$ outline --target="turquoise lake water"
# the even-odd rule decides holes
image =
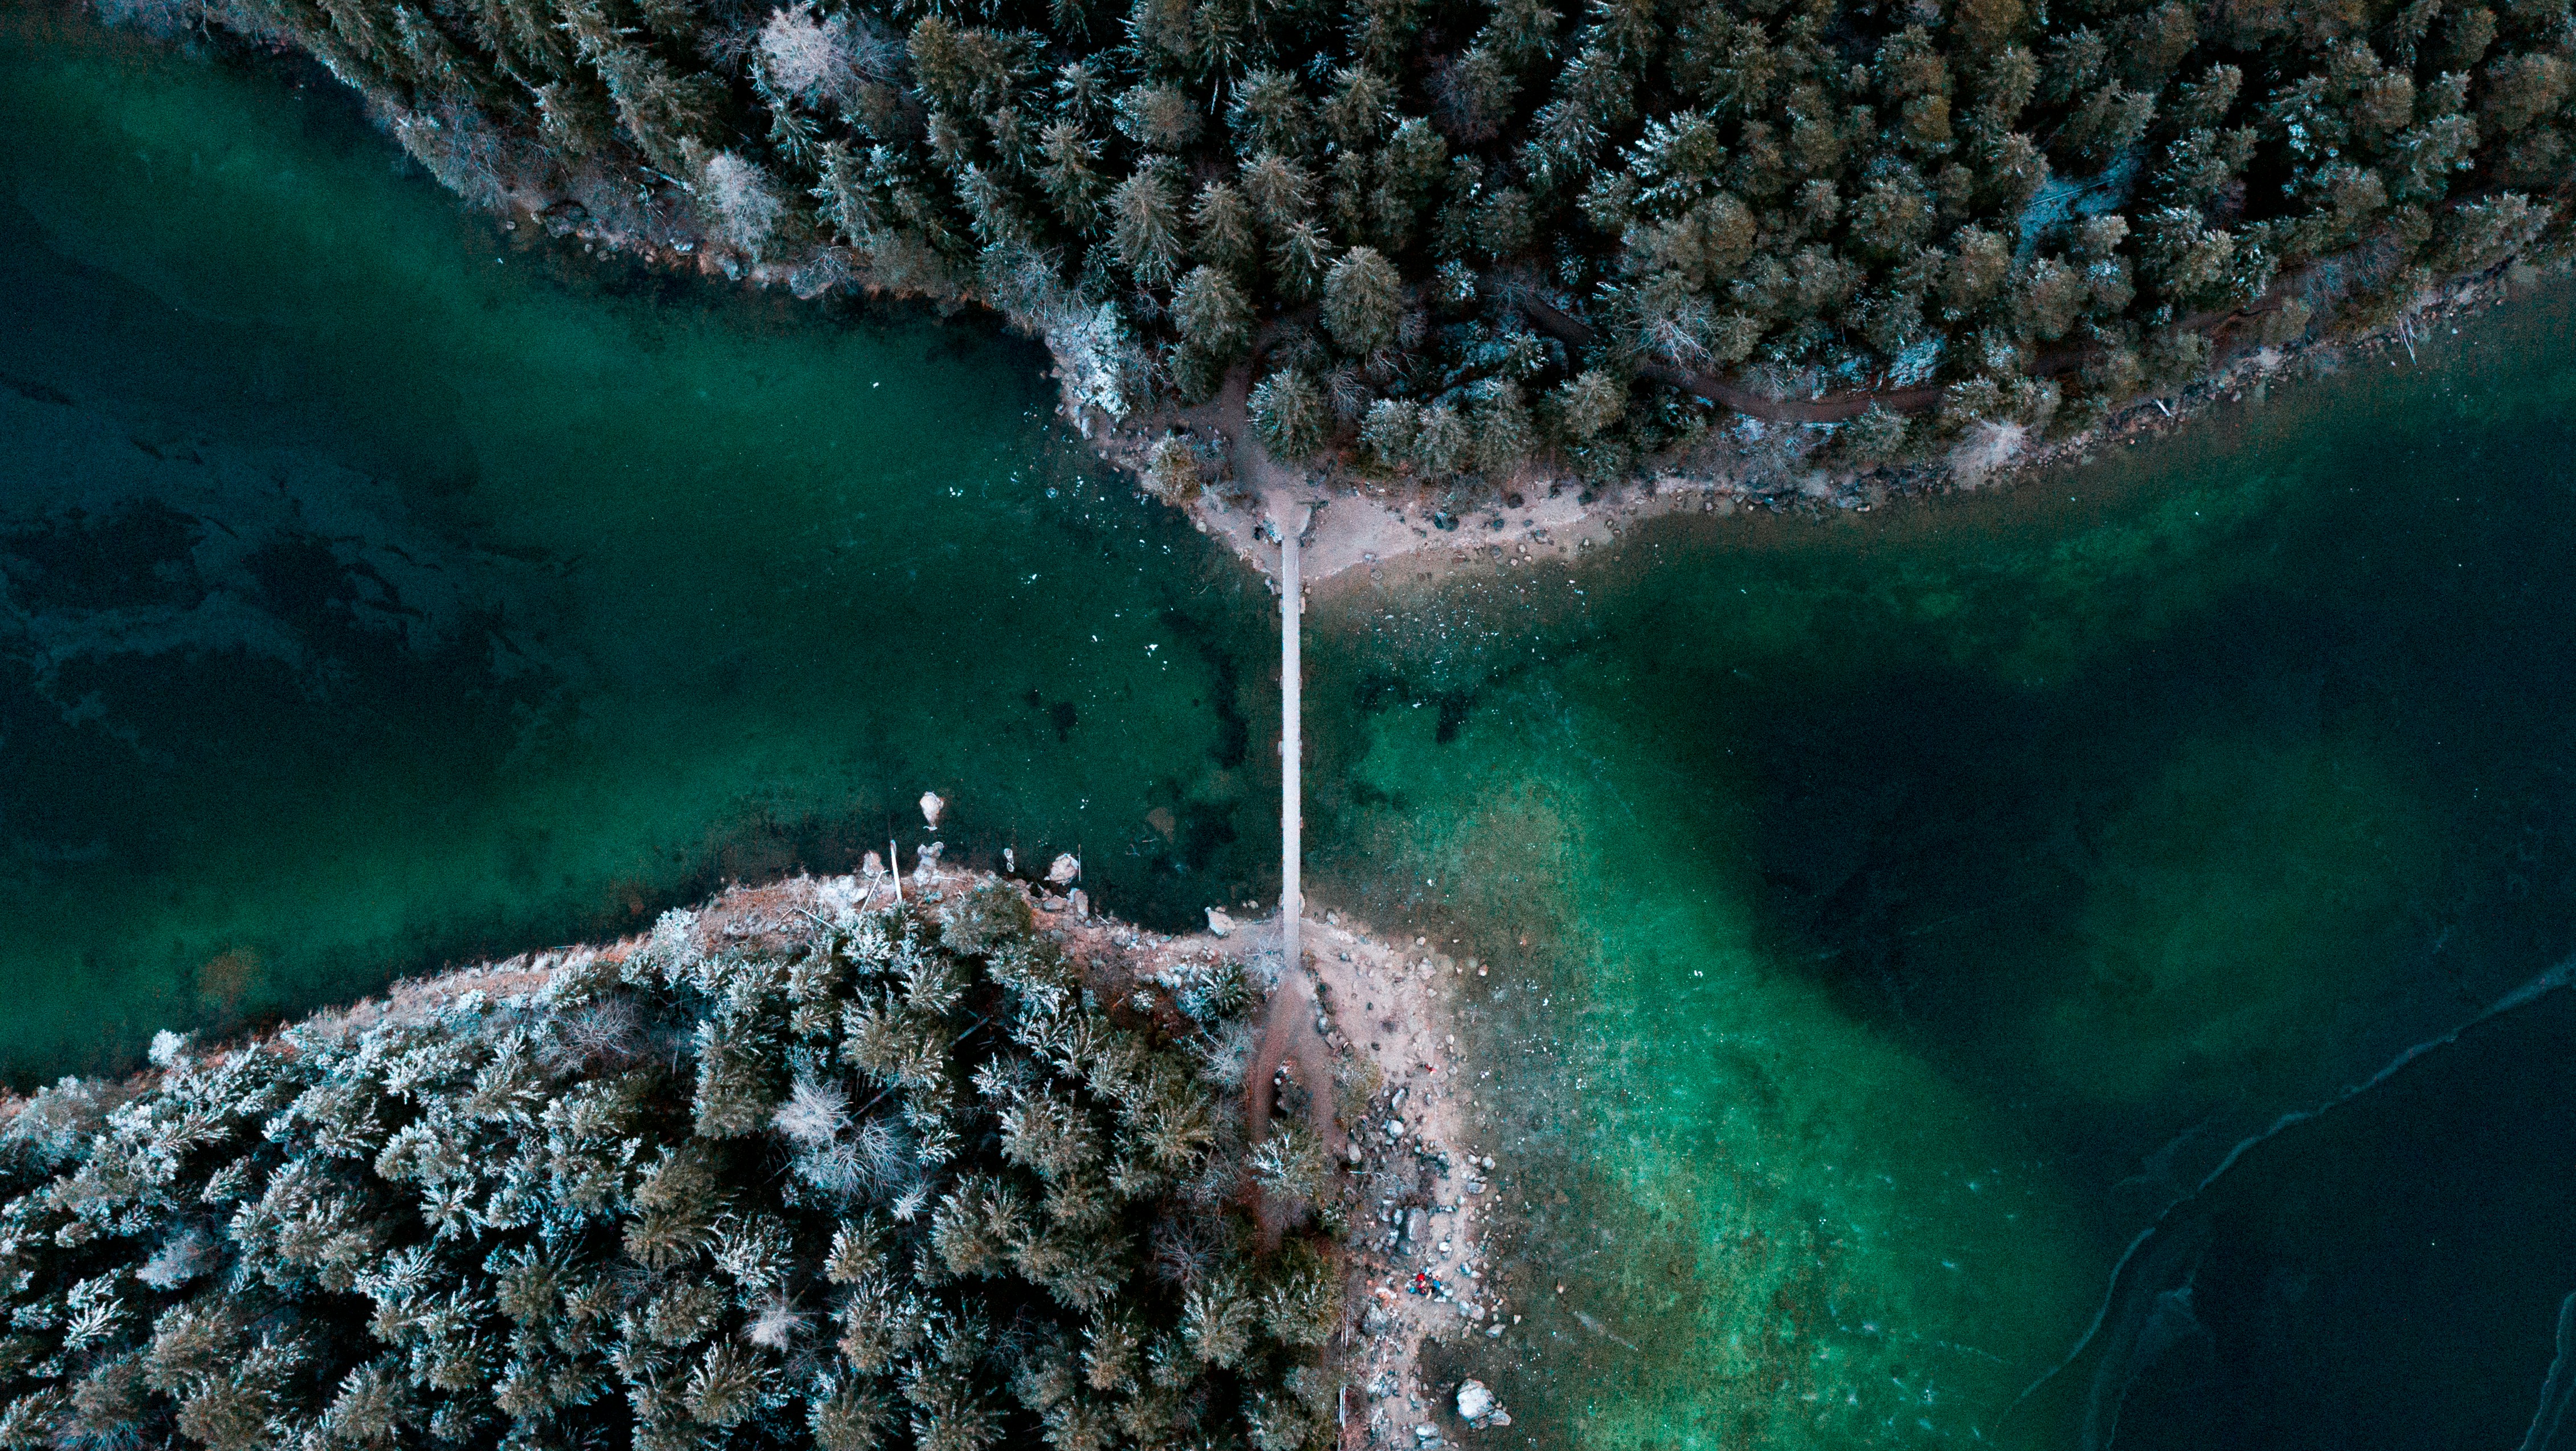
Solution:
[[[2437,338],[2414,367],[2368,359],[2054,481],[1828,520],[1691,516],[1636,528],[1582,564],[1386,576],[1325,591],[1309,618],[1309,895],[1493,964],[1464,1000],[1480,1070],[1477,1133],[1501,1157],[1519,1331],[1437,1354],[1504,1393],[1518,1445],[1636,1447],[2518,1444],[2535,1416],[2576,1258],[2563,1165],[2576,1155],[2576,1005],[2550,990],[2342,1097],[2561,965],[2576,947],[2576,508],[2576,301],[2553,291]],[[12,1079],[130,1063],[156,1027],[223,1028],[461,958],[630,929],[725,880],[837,868],[917,824],[922,789],[950,795],[952,857],[1080,851],[1107,907],[1161,926],[1275,891],[1274,603],[1249,573],[1095,465],[1055,418],[1041,355],[974,320],[809,304],[645,274],[461,213],[324,83],[287,65],[218,66],[23,9],[0,18],[0,491],[0,1057]]]
[[[2576,627],[2576,373],[2562,351],[2576,308],[2555,292],[2441,337],[2414,368],[2373,360],[2005,497],[1964,497],[1830,521],[1697,517],[1636,528],[1584,569],[1502,568],[1437,585],[1395,571],[1324,618],[1309,699],[1359,707],[1308,729],[1327,808],[1317,889],[1484,949],[1502,967],[1472,998],[1498,1074],[1488,1129],[1522,1157],[1520,1278],[1535,1333],[1458,1361],[1523,1387],[1534,1445],[2109,1444],[2519,1444],[2551,1361],[2558,1303],[2576,1284],[2566,1187],[2567,1006],[2550,995],[2258,1148],[2142,1245],[2104,1309],[2111,1266],[2238,1145],[2372,1077],[2563,963],[2576,939],[2576,683],[2565,668]],[[2445,1113],[2480,1132],[2418,1156]]]

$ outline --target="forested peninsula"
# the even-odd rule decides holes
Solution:
[[[923,874],[904,901],[881,872],[729,897],[721,914],[668,913],[650,936],[607,949],[548,953],[310,1018],[259,1041],[206,1051],[164,1034],[149,1072],[125,1083],[71,1079],[0,1109],[0,1447],[205,1448],[712,1446],[980,1448],[1239,1445],[1281,1451],[1333,1442],[1344,1293],[1320,1140],[1295,1120],[1251,1135],[1241,1112],[1263,986],[1226,958],[1167,950],[1111,923],[1081,943],[1046,927],[1023,886],[950,874],[925,895]]]
[[[219,30],[311,54],[360,91],[407,148],[467,199],[807,294],[854,286],[990,306],[1051,345],[1076,419],[1124,432],[1127,454],[1175,501],[1238,477],[1223,428],[1177,428],[1189,405],[1231,396],[1268,455],[1350,485],[1476,505],[1529,476],[1611,483],[1650,471],[1688,475],[1722,456],[1849,473],[1933,460],[1991,464],[2203,379],[2227,354],[2385,325],[2443,281],[2563,248],[2576,26],[2567,0],[1131,0],[99,0],[112,15]]]

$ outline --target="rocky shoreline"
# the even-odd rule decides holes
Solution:
[[[1493,1093],[1494,1068],[1476,1068],[1463,1052],[1450,1003],[1490,968],[1473,958],[1458,959],[1418,935],[1411,944],[1393,943],[1328,910],[1303,928],[1312,951],[1308,982],[1320,1006],[1316,1019],[1328,1044],[1367,1065],[1373,1089],[1360,1104],[1346,1156],[1354,1205],[1347,1242],[1352,1279],[1361,1295],[1346,1377],[1365,1397],[1353,1411],[1345,1445],[1434,1447],[1473,1431],[1510,1427],[1509,1410],[1479,1381],[1453,1383],[1425,1374],[1425,1347],[1474,1336],[1505,1343],[1522,1318],[1512,1296],[1494,1279],[1496,1210],[1514,1170],[1468,1130],[1466,1111],[1478,1091]]]

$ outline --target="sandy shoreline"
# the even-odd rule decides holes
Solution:
[[[1306,504],[1315,507],[1301,550],[1303,580],[1312,587],[1380,573],[1391,564],[1434,574],[1479,560],[1506,569],[1545,559],[1570,559],[1608,543],[1633,524],[1673,513],[1856,513],[1945,493],[2010,489],[2046,473],[2090,463],[2118,448],[2179,430],[2223,404],[2261,400],[2272,385],[2332,373],[2350,360],[2407,352],[2434,328],[2502,305],[2526,285],[2493,273],[2455,280],[2427,294],[2399,320],[2367,333],[2290,346],[2249,348],[2168,399],[2132,402],[2093,429],[2026,448],[2001,466],[1970,473],[1947,462],[1852,474],[1752,466],[1703,476],[1669,471],[1603,488],[1526,472],[1482,507],[1452,515],[1437,492],[1422,486],[1334,487],[1268,459],[1243,420],[1239,385],[1205,407],[1109,429],[1095,416],[1084,433],[1105,459],[1131,471],[1141,470],[1146,431],[1172,426],[1225,435],[1237,459],[1238,485],[1228,498],[1212,490],[1186,506],[1193,525],[1276,583],[1276,544],[1263,538],[1267,520]]]

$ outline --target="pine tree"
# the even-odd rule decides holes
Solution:
[[[1334,91],[1323,112],[1327,129],[1334,142],[1345,151],[1361,152],[1378,145],[1394,122],[1394,110],[1399,94],[1396,85],[1377,72],[1364,67],[1343,67],[1333,74]]]
[[[1170,286],[1183,253],[1179,211],[1169,168],[1148,164],[1120,182],[1111,194],[1112,238],[1121,260],[1143,286],[1158,288]]]
[[[2539,52],[2504,56],[2486,66],[2481,110],[2486,123],[2502,134],[2516,133],[2537,119],[2558,109],[2568,97],[2571,71],[2567,63],[2556,56]]]
[[[2058,135],[2055,145],[2085,175],[2107,167],[2145,135],[2156,113],[2152,93],[2128,90],[2115,82],[2099,88],[2089,95]]]
[[[1609,375],[1597,370],[1587,370],[1559,385],[1552,398],[1550,412],[1556,436],[1567,441],[1580,442],[1595,438],[1613,425],[1625,413],[1628,402],[1625,389]]]
[[[2472,71],[2483,58],[2499,34],[2499,23],[2493,10],[2484,5],[2451,11],[2447,31],[2447,45],[2443,66],[2444,70],[2465,73]]]
[[[1297,221],[1283,228],[1271,253],[1271,274],[1278,293],[1289,302],[1303,302],[1315,297],[1322,286],[1331,262],[1331,243],[1323,231],[1309,222]]]
[[[1861,467],[1874,466],[1897,456],[1905,442],[1908,426],[1905,417],[1873,403],[1866,412],[1844,424],[1836,438],[1837,450],[1842,458]]]
[[[1451,405],[1444,402],[1430,404],[1422,410],[1415,432],[1413,460],[1425,472],[1435,477],[1453,473],[1464,461],[1472,441],[1465,424]]]
[[[2124,23],[2117,48],[2119,74],[2127,85],[2150,94],[2165,84],[2198,41],[2197,28],[2191,7],[2180,0],[2167,0]]]
[[[1320,1347],[1334,1335],[1341,1317],[1341,1284],[1332,1262],[1301,1247],[1282,1255],[1271,1268],[1270,1279],[1260,1295],[1263,1330],[1283,1345]]]
[[[1197,1358],[1221,1369],[1234,1367],[1252,1346],[1258,1311],[1251,1295],[1231,1274],[1217,1274],[1185,1293],[1180,1329],[1185,1343]]]
[[[684,1393],[685,1403],[694,1420],[720,1429],[738,1425],[760,1408],[772,1373],[754,1351],[726,1339],[712,1343],[689,1373]]]
[[[1252,209],[1239,190],[1224,181],[1212,181],[1202,186],[1192,212],[1197,254],[1209,263],[1240,276],[1250,276],[1259,259],[1259,243]]]
[[[1138,144],[1166,151],[1179,151],[1197,138],[1202,123],[1199,111],[1184,91],[1171,85],[1138,85],[1118,95],[1114,107],[1117,130]]]
[[[1361,428],[1361,440],[1386,466],[1393,467],[1407,464],[1412,460],[1420,416],[1420,406],[1408,401],[1395,399],[1380,399],[1371,404]]]
[[[1352,355],[1365,356],[1394,345],[1403,303],[1400,278],[1392,264],[1373,248],[1362,246],[1349,249],[1327,272],[1321,313],[1326,328],[1337,344]]]
[[[1249,351],[1251,345],[1253,317],[1250,304],[1239,285],[1227,271],[1205,265],[1193,269],[1174,291],[1174,318],[1185,344],[1211,359],[1228,360]]]
[[[2022,337],[2045,342],[2062,338],[2073,325],[2090,297],[2080,271],[2055,258],[2039,257],[2016,269],[2012,287],[2012,304],[2016,328]]]
[[[2103,35],[2087,26],[2079,26],[2057,36],[2048,46],[2042,73],[2042,94],[2052,103],[2071,106],[2097,90],[2110,72],[2110,48]]]
[[[1327,440],[1328,411],[1319,389],[1307,375],[1290,368],[1270,375],[1255,385],[1250,397],[1251,423],[1264,448],[1277,458],[1290,461],[1305,460],[1321,450]]]
[[[912,77],[926,105],[944,109],[956,109],[968,105],[978,79],[975,71],[980,57],[966,32],[935,11],[914,23],[907,41]]]
[[[1474,467],[1489,479],[1501,479],[1536,449],[1537,436],[1531,413],[1520,386],[1506,379],[1485,379],[1471,388],[1473,444],[1471,454]]]
[[[857,1382],[828,1376],[810,1403],[808,1427],[820,1451],[877,1451],[884,1443],[884,1432],[892,1417],[884,1400]]]
[[[1085,1327],[1083,1361],[1086,1383],[1096,1391],[1113,1392],[1132,1389],[1142,1374],[1143,1329],[1133,1317],[1121,1310],[1095,1315]]]
[[[1226,117],[1238,154],[1248,158],[1262,154],[1297,155],[1308,147],[1310,121],[1308,106],[1291,74],[1267,68],[1257,68],[1244,74],[1236,83]]]
[[[1239,169],[1240,185],[1256,214],[1275,237],[1282,234],[1287,228],[1309,219],[1315,200],[1314,178],[1298,163],[1274,152],[1263,152],[1243,160]]]
[[[1047,125],[1040,134],[1038,145],[1040,181],[1061,219],[1076,232],[1088,234],[1095,228],[1099,215],[1098,197],[1104,185],[1096,166],[1100,155],[1098,142],[1075,120],[1058,120]]]
[[[1943,269],[1940,284],[1944,304],[1955,319],[1971,315],[2001,289],[2007,277],[2011,260],[2009,250],[1999,235],[1979,228],[1967,228],[1957,235],[1955,252]]]

